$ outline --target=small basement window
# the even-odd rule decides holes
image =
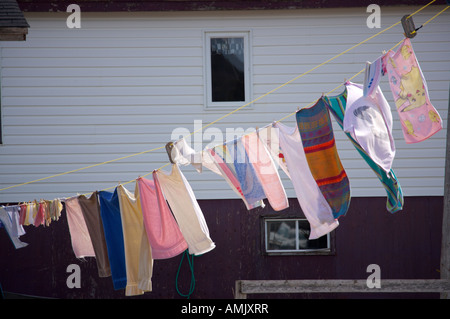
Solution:
[[[314,240],[309,240],[310,230],[309,222],[305,219],[299,218],[284,218],[280,219],[270,218],[264,218],[264,239],[265,253],[270,254],[332,254],[330,233]]]
[[[249,47],[249,32],[205,32],[205,49],[206,63],[205,67],[206,79],[205,87],[206,105],[207,108],[229,107],[238,107],[250,101],[250,78]]]

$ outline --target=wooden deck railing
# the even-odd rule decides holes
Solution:
[[[237,280],[235,284],[235,299],[246,299],[248,294],[267,294],[290,293],[440,293],[442,298],[449,298],[450,294],[450,280],[436,279],[417,279],[411,280],[401,279],[399,280],[385,279],[380,281],[382,287],[378,288],[369,288],[366,280]]]

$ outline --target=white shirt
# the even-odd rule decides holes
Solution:
[[[292,181],[297,198],[304,214],[310,224],[311,230],[309,239],[316,239],[330,232],[339,225],[338,221],[334,219],[331,208],[323,195],[311,173],[304,150],[300,134],[297,126],[292,128],[280,123],[275,123],[274,126],[279,129],[280,146],[284,155],[289,173]]]
[[[395,145],[392,133],[392,115],[390,107],[379,87],[377,87],[373,94],[364,96],[362,86],[354,83],[349,82],[346,84],[347,90],[347,104],[343,124],[344,131],[350,133],[353,138],[357,141],[372,160],[387,172],[391,170],[392,165],[395,155]]]

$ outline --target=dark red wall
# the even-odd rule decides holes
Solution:
[[[385,198],[353,198],[347,215],[340,219],[340,225],[335,231],[335,254],[328,256],[268,256],[263,254],[261,248],[261,215],[274,214],[269,207],[247,211],[241,200],[199,200],[200,204],[217,247],[207,254],[194,258],[195,290],[190,299],[206,298],[211,299],[233,298],[234,280],[244,279],[367,279],[366,267],[370,264],[378,264],[381,268],[381,279],[422,279],[439,278],[443,197],[406,197],[403,211],[391,215],[385,209]],[[4,229],[0,229],[0,282],[4,291],[39,296],[59,298],[182,298],[176,290],[175,279],[182,255],[166,260],[155,260],[153,272],[153,291],[137,297],[125,297],[123,290],[114,291],[110,278],[98,278],[95,258],[76,259],[72,250],[65,212],[63,212],[61,219],[47,227],[26,226],[27,234],[20,238],[29,243],[28,247],[15,250]],[[375,294],[359,295],[343,294],[303,295],[250,295],[249,298],[345,298],[362,297],[375,298]],[[81,288],[68,289],[66,282],[69,273],[65,271],[69,264],[78,264],[81,268]],[[190,274],[186,258],[181,266],[179,289],[183,294],[189,290]],[[288,213],[301,215],[297,199],[291,199]],[[386,295],[382,297],[439,297],[435,295]]]

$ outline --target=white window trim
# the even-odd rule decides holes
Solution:
[[[203,30],[204,56],[204,98],[205,96],[204,107],[205,110],[230,110],[235,109],[251,102],[253,97],[252,88],[252,68],[251,59],[252,53],[251,34],[251,30],[243,31]],[[244,85],[245,93],[245,101],[227,102],[212,102],[211,82],[211,55],[210,53],[211,43],[210,39],[216,37],[244,37],[244,64],[245,70],[244,77],[245,87]],[[246,109],[252,108],[252,105],[247,105]]]
[[[308,221],[304,218],[264,218],[264,246],[266,254],[296,254],[322,252],[331,252],[331,244],[330,233],[327,234],[327,248],[315,249],[299,249],[299,240],[298,236],[299,228],[298,221]],[[268,222],[278,222],[280,221],[286,221],[290,222],[295,221],[296,233],[296,249],[269,249],[268,237]]]

